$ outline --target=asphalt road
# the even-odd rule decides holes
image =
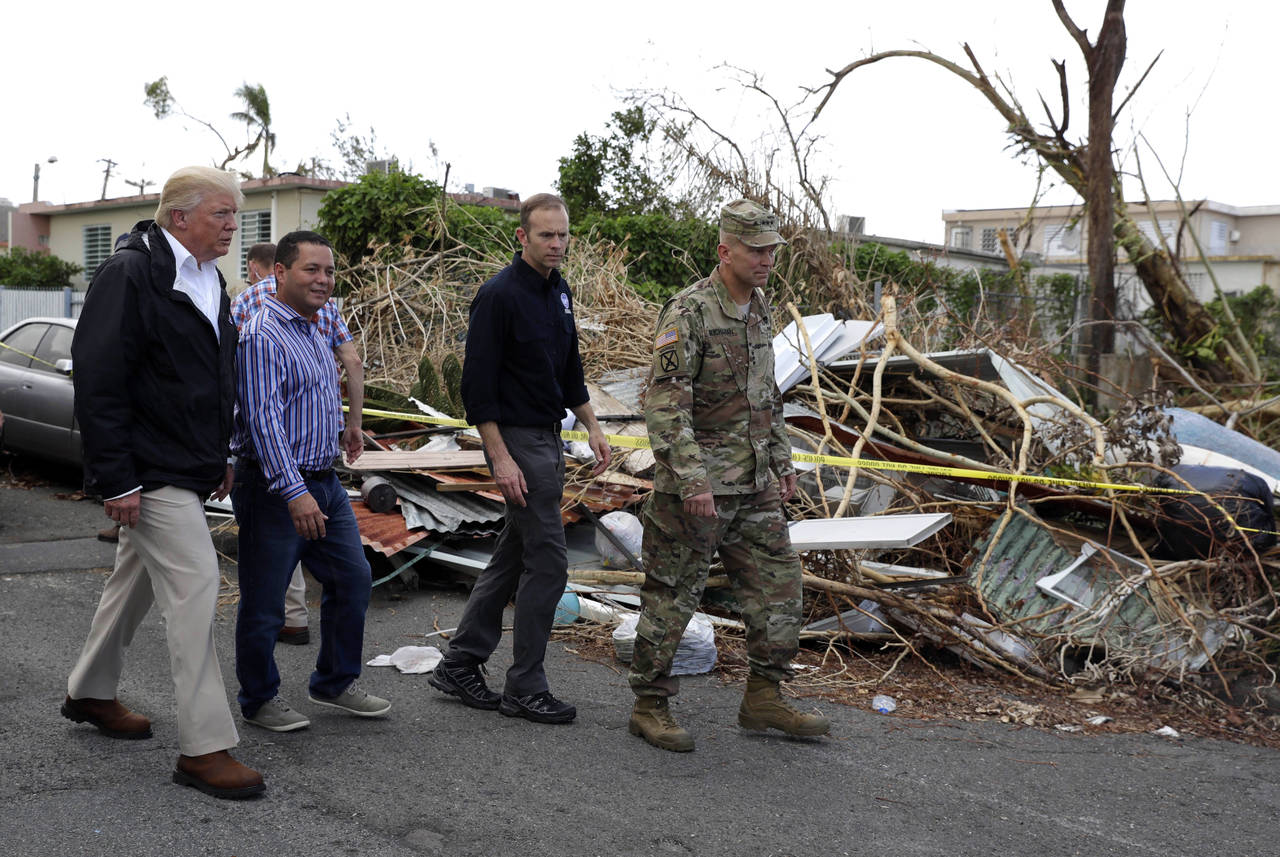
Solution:
[[[621,672],[580,659],[555,642],[547,658],[555,692],[578,705],[579,719],[570,726],[544,726],[468,709],[430,688],[424,676],[368,667],[364,682],[395,705],[385,719],[362,720],[322,710],[306,701],[306,680],[317,646],[277,648],[286,698],[313,719],[310,729],[279,735],[243,725],[238,757],[263,771],[269,788],[262,799],[240,802],[220,801],[169,782],[177,748],[172,684],[160,618],[153,610],[134,640],[119,696],[153,720],[153,739],[117,742],[59,717],[66,676],[80,648],[113,551],[92,537],[105,521],[95,504],[55,498],[74,485],[19,489],[0,478],[0,841],[6,854],[77,855],[600,855],[979,855],[1272,856],[1280,853],[1275,824],[1280,815],[1280,753],[1202,739],[1170,740],[1148,735],[1081,736],[991,723],[926,722],[823,703],[835,726],[829,739],[795,740],[742,731],[734,719],[741,690],[705,676],[686,681],[673,709],[699,742],[693,754],[665,754],[626,733],[631,696]],[[421,635],[454,625],[463,605],[463,592],[423,590],[396,598],[379,587],[368,615],[364,657],[426,642]],[[219,615],[217,640],[233,706],[233,607]],[[506,640],[491,663],[499,678],[511,652]]]

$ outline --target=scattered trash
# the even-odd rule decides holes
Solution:
[[[1089,725],[1097,726],[1107,724],[1105,723],[1113,722],[1113,718],[1103,715],[1099,715],[1090,718],[1085,722]]]
[[[1163,726],[1153,732],[1154,735],[1174,739],[1181,737],[1179,732],[1174,728],[1167,726]]]
[[[608,529],[629,553],[633,557],[639,557],[641,553],[643,526],[639,518],[633,514],[619,510],[604,515],[599,518],[600,525]],[[604,568],[632,568],[632,562],[604,533],[596,532],[595,545],[600,554]]]
[[[671,675],[694,675],[708,672],[715,666],[717,655],[713,625],[705,614],[695,613],[687,626],[675,652],[671,669]],[[639,613],[626,616],[612,634],[616,655],[621,662],[630,663],[634,652],[634,644]]]
[[[1057,724],[1053,727],[1059,731],[1069,733],[1078,733],[1083,731],[1083,726],[1076,724]]]
[[[853,634],[891,634],[891,629],[879,604],[865,598],[857,607],[827,618],[816,621],[805,626],[802,630],[812,632],[843,631]]]
[[[889,714],[896,710],[897,706],[896,702],[891,696],[880,694],[874,697],[871,704],[872,709],[881,714]]]
[[[1044,710],[1043,706],[1035,705],[1017,701],[1011,702],[997,703],[976,708],[977,713],[997,716],[1000,721],[1007,723],[1016,723],[1024,725],[1036,725],[1037,718]]]
[[[1104,694],[1102,690],[1098,688],[1093,688],[1081,687],[1073,691],[1067,698],[1083,704],[1096,704],[1104,701]]]
[[[441,661],[443,657],[442,651],[434,646],[404,646],[389,655],[384,654],[376,656],[367,662],[367,666],[375,667],[384,666],[396,666],[401,673],[416,674],[432,672]]]

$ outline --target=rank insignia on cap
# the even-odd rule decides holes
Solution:
[[[679,341],[678,330],[676,327],[672,327],[658,334],[655,340],[654,349],[658,350],[676,343]]]

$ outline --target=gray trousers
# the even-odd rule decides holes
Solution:
[[[496,648],[501,637],[504,608],[514,595],[513,662],[506,675],[504,692],[514,697],[535,694],[549,689],[543,663],[557,604],[562,597],[567,579],[566,541],[560,512],[565,466],[559,430],[501,425],[500,430],[508,451],[522,472],[527,486],[526,507],[507,504],[505,521],[490,562],[478,577],[444,659],[445,666],[466,666],[484,663]]]

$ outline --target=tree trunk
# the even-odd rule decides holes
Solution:
[[[1086,158],[1086,207],[1088,218],[1088,264],[1092,289],[1091,321],[1107,323],[1093,325],[1090,336],[1092,347],[1088,359],[1089,370],[1096,379],[1100,374],[1101,355],[1114,352],[1115,330],[1112,323],[1116,316],[1116,291],[1114,277],[1113,200],[1114,170],[1112,156],[1113,92],[1125,59],[1126,35],[1123,17],[1124,0],[1109,0],[1102,27],[1095,43],[1084,51],[1089,73],[1089,124]],[[1082,39],[1082,49],[1089,43]]]
[[[1128,215],[1117,210],[1114,231],[1115,239],[1128,256],[1154,305],[1168,324],[1175,341],[1185,344],[1209,341],[1218,324],[1191,291],[1166,253],[1152,244]],[[1244,379],[1244,366],[1232,371],[1224,344],[1218,342],[1215,346],[1215,359],[1205,359],[1191,355],[1189,359],[1217,383]]]

